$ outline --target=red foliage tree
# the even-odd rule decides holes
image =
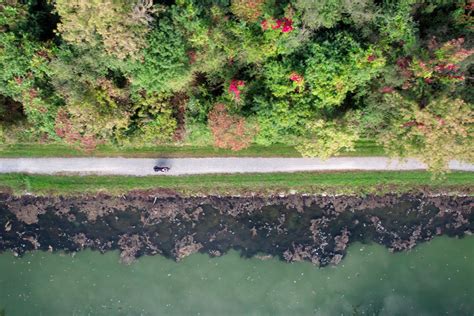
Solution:
[[[287,33],[291,32],[294,28],[293,27],[293,20],[286,17],[281,18],[283,19],[273,19],[273,22],[270,22],[271,24],[271,29],[274,30],[279,30],[283,33]],[[268,29],[269,28],[269,21],[267,20],[263,20],[260,24],[261,24],[261,26],[264,31]]]

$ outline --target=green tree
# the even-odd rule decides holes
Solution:
[[[57,93],[61,94],[68,102],[75,102],[79,103],[85,99],[90,98],[94,90],[100,88],[105,79],[112,83],[106,90],[122,89],[123,93],[127,93],[128,85],[128,80],[125,75],[128,70],[128,64],[107,54],[99,48],[71,46],[67,45],[62,45],[57,50],[49,65],[52,74],[51,81]]]
[[[135,90],[139,90],[143,89],[149,93],[167,93],[176,92],[181,90],[188,86],[193,77],[189,62],[189,57],[187,53],[187,46],[185,38],[177,31],[170,18],[164,16],[158,23],[157,27],[149,33],[147,40],[148,46],[143,52],[143,59],[135,61],[130,72],[130,76],[132,85]]]
[[[408,52],[417,46],[417,42],[418,30],[413,16],[414,10],[414,5],[416,2],[409,0],[402,0],[394,2],[387,2],[383,8],[383,14],[378,16],[376,21],[380,34],[380,39],[379,46],[387,46],[394,43],[402,44],[404,50]]]
[[[27,133],[33,138],[42,137],[55,137],[54,128],[54,118],[60,100],[50,86],[50,71],[48,64],[51,54],[50,43],[41,43],[36,37],[39,28],[34,17],[29,14],[28,6],[12,1],[11,3],[0,6],[0,59],[0,94],[14,101],[6,104],[13,104],[18,101],[22,106],[22,110],[26,115],[29,124]]]
[[[295,0],[294,4],[296,8],[300,13],[303,24],[310,29],[329,28],[335,27],[340,21],[350,22],[359,27],[367,23],[374,21],[377,16],[377,8],[373,0]]]
[[[304,77],[309,86],[311,93],[316,96],[321,100],[321,105],[327,107],[333,107],[341,104],[344,100],[348,92],[353,92],[357,89],[365,85],[380,72],[385,63],[385,60],[381,52],[374,47],[364,48],[348,34],[344,33],[337,33],[336,35],[321,42],[312,43],[309,47],[305,61],[306,67]]]

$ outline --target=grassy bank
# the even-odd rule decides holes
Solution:
[[[391,192],[401,193],[415,191],[423,191],[453,193],[466,193],[471,194],[474,186],[474,174],[466,172],[455,172],[448,174],[444,180],[432,180],[429,173],[423,171],[395,172],[342,172],[320,173],[307,172],[295,173],[250,174],[207,175],[179,176],[175,177],[165,176],[138,177],[110,176],[60,176],[9,174],[0,174],[0,187],[12,189],[17,195],[27,192],[37,194],[71,194],[105,192],[113,194],[118,194],[137,189],[155,189],[160,188],[174,190],[182,194],[243,194],[252,192],[261,193],[288,193],[294,190],[300,193],[316,193],[353,194],[375,193],[380,194]]]
[[[253,145],[246,149],[239,151],[226,150],[215,148],[211,146],[189,146],[159,145],[151,147],[117,147],[106,145],[99,146],[95,151],[88,153],[65,145],[57,144],[13,144],[11,145],[0,145],[0,157],[6,158],[25,157],[80,157],[85,156],[108,157],[163,157],[230,157],[301,157],[294,147],[289,145],[277,145],[265,146]],[[357,143],[355,152],[345,152],[342,156],[377,156],[384,155],[383,148],[369,140],[362,140]]]

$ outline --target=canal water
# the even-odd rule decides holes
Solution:
[[[90,251],[84,251],[71,255],[36,251],[28,253],[21,258],[15,257],[10,253],[0,254],[0,315],[228,315],[474,315],[474,235],[462,239],[439,237],[429,242],[421,244],[411,251],[393,254],[383,247],[375,244],[367,245],[355,243],[350,246],[347,255],[339,265],[318,268],[307,262],[289,264],[276,259],[261,260],[241,258],[235,250],[216,259],[202,254],[194,254],[178,263],[158,255],[142,257],[130,266],[120,264],[118,252],[101,253]]]

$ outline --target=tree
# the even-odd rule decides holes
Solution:
[[[56,114],[57,106],[60,102],[59,98],[50,88],[50,71],[48,64],[51,54],[51,50],[48,43],[39,42],[35,35],[38,31],[38,26],[35,19],[29,14],[28,6],[13,1],[9,4],[0,5],[0,95],[12,100],[14,102],[6,102],[11,105],[18,103],[22,104],[22,111],[25,115],[29,124],[23,127],[23,132],[31,137],[30,141],[40,138],[54,138],[54,118]],[[25,122],[16,122],[20,125]],[[10,108],[8,111],[14,110]]]
[[[444,96],[431,101],[425,108],[420,109],[417,103],[404,98],[399,93],[387,94],[384,101],[391,103],[393,109],[399,113],[394,117],[385,130],[381,132],[380,140],[390,155],[401,157],[415,157],[426,163],[429,169],[437,175],[447,170],[449,161],[455,159],[473,162],[474,157],[473,137],[474,133],[473,125],[474,121],[474,115],[470,106],[460,99],[455,99]]]
[[[374,47],[369,47],[365,49],[347,33],[338,33],[334,36],[330,36],[328,39],[312,43],[307,52],[305,64],[306,64],[304,77],[309,86],[311,93],[319,98],[323,107],[334,107],[340,105],[346,97],[347,93],[352,92],[368,83],[373,78],[377,75],[385,64],[385,60],[380,52]]]
[[[373,0],[296,0],[294,4],[297,10],[300,12],[302,21],[307,28],[315,30],[322,27],[327,28],[331,28],[341,21],[346,19],[359,27],[374,20],[377,16],[377,10]]]
[[[307,125],[307,133],[302,143],[295,148],[305,157],[318,157],[322,159],[327,159],[332,156],[336,156],[340,154],[342,150],[353,151],[355,142],[359,138],[357,133],[351,128],[335,122],[327,122],[323,120],[318,120]]]
[[[239,18],[245,21],[252,22],[257,22],[259,17],[263,14],[263,8],[266,0],[231,0],[231,12]]]
[[[55,0],[56,11],[61,16],[61,22],[58,26],[58,31],[64,40],[68,42],[79,46],[84,45],[91,47],[103,46],[106,52],[120,59],[124,59],[128,56],[137,57],[139,50],[145,46],[145,35],[149,29],[148,25],[152,20],[151,14],[153,11],[152,1],[122,0]]]
[[[131,68],[130,75],[132,85],[135,90],[139,90],[143,89],[149,93],[166,93],[177,92],[185,88],[193,78],[190,66],[190,59],[187,53],[187,44],[185,39],[175,28],[171,20],[167,17],[163,17],[159,22],[157,28],[150,32],[147,38],[148,47],[143,52],[143,59],[135,61]]]
[[[413,16],[413,12],[414,2],[410,0],[402,0],[394,2],[387,2],[383,9],[384,13],[378,16],[376,21],[380,34],[379,46],[386,46],[388,50],[393,49],[392,45],[395,43],[402,46],[403,51],[410,52],[417,44],[417,32],[416,23]]]
[[[68,102],[75,102],[79,103],[92,96],[94,90],[101,88],[102,83],[106,80],[112,83],[107,90],[120,89],[114,81],[122,81],[122,87],[123,93],[126,93],[128,81],[124,74],[127,68],[127,64],[123,61],[113,57],[107,54],[99,48],[71,46],[62,45],[57,53],[51,60],[49,66],[52,74],[51,81],[56,91]]]

